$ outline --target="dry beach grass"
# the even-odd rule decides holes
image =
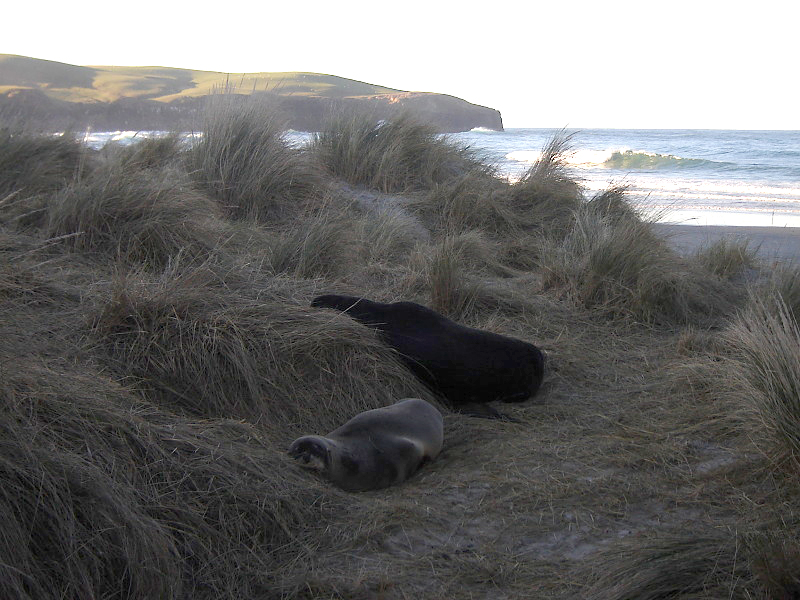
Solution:
[[[285,144],[279,121],[254,107],[221,103],[207,117],[209,136],[191,149],[169,140],[92,152],[69,140],[3,129],[0,140],[0,510],[5,532],[0,541],[0,595],[4,598],[603,598],[796,598],[800,592],[799,495],[800,269],[789,263],[774,265],[738,241],[680,254],[626,203],[624,188],[587,199],[560,159],[569,143],[557,136],[528,175],[513,186],[495,177],[493,169],[409,119],[381,125],[340,118],[305,151]],[[420,302],[466,324],[532,341],[549,353],[545,384],[538,397],[524,404],[497,407],[514,421],[477,419],[451,412],[416,381],[373,331],[342,315],[308,306],[315,295],[328,292]],[[402,486],[349,495],[295,467],[284,450],[300,434],[327,432],[360,411],[411,396],[437,402],[445,415],[445,445],[440,457]]]

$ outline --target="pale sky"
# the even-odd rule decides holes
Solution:
[[[800,129],[800,33],[800,2],[791,0],[740,2],[709,0],[647,2],[607,0],[498,1],[477,3],[405,0],[400,2],[288,0],[282,3],[232,0],[210,3],[141,0],[134,2],[40,0],[10,2],[3,10],[4,29],[0,51],[82,65],[153,65],[228,72],[309,71],[342,76],[398,89],[446,93],[502,111],[505,127]]]

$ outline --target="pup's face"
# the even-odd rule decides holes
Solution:
[[[321,442],[312,438],[299,438],[289,448],[288,454],[297,461],[300,466],[312,470],[323,472],[328,469],[330,462],[330,454],[328,448]]]

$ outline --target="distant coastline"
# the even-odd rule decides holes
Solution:
[[[314,73],[271,73],[233,74],[161,67],[87,67],[14,55],[0,55],[0,118],[34,124],[43,129],[144,130],[195,130],[208,96],[224,92],[244,97],[254,97],[279,113],[291,129],[309,131],[319,130],[330,115],[344,111],[371,114],[377,119],[386,119],[400,111],[408,112],[445,134],[481,128],[497,131],[504,130],[500,111],[448,95],[429,92],[408,92],[334,76]]]

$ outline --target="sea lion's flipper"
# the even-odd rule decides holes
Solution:
[[[474,402],[476,403],[467,403],[453,406],[454,411],[465,415],[479,418],[492,419],[514,422],[519,422],[517,419],[507,416],[488,404]]]

